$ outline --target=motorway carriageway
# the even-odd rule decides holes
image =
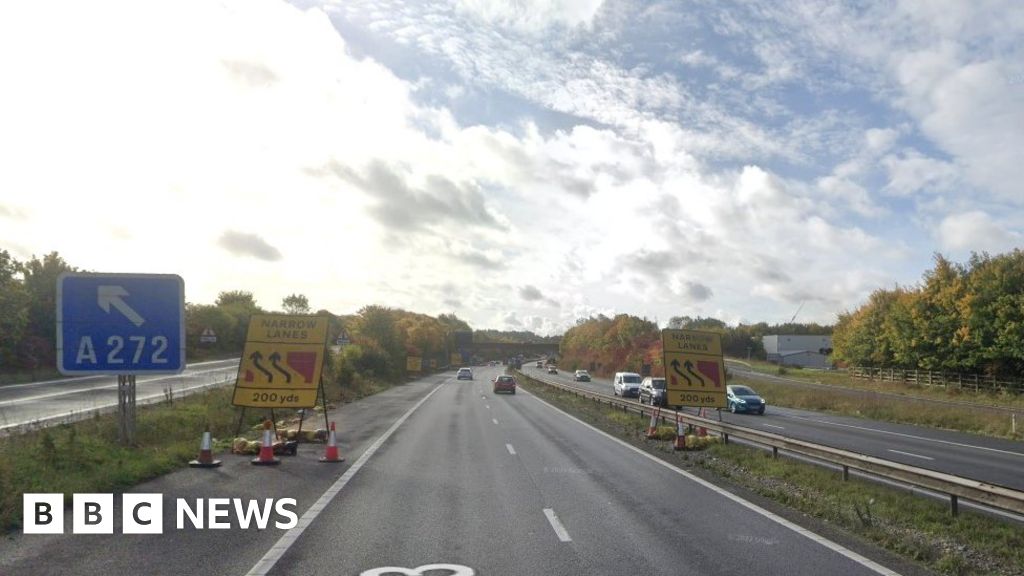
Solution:
[[[134,488],[132,492],[164,494],[164,535],[15,535],[0,542],[0,574],[15,576],[165,574],[377,576],[400,569],[396,574],[420,574],[430,565],[450,565],[447,575],[644,575],[773,574],[798,576],[921,573],[918,569],[858,540],[838,543],[668,464],[567,415],[520,388],[516,395],[493,395],[489,381],[501,368],[476,368],[476,381],[456,381],[453,373],[428,376],[333,410],[331,418],[338,421],[341,452],[349,460],[339,465],[318,464],[322,445],[302,445],[297,457],[285,457],[278,467],[252,467],[246,457],[221,454],[225,466],[213,470],[183,469]],[[176,530],[172,503],[178,497],[295,498],[300,519],[295,529]]]
[[[774,406],[769,402],[765,415],[721,413],[723,421],[792,438],[865,454],[888,460],[947,473],[1017,489],[1024,490],[1024,446],[1020,442],[940,429],[884,422]],[[546,370],[529,365],[522,369],[524,374],[550,379],[609,395],[614,394],[611,380],[595,378],[590,382],[574,382],[572,373],[560,370],[558,375],[547,374]],[[718,418],[713,409],[709,417]],[[685,409],[692,414],[697,412],[693,409]]]
[[[87,376],[0,386],[0,433],[15,432],[19,429],[36,425],[45,426],[89,416],[97,410],[109,410],[117,407],[117,376]],[[237,374],[238,358],[189,364],[181,374],[169,375],[139,375],[136,379],[136,402],[140,404],[165,399],[165,391],[169,389],[177,397],[233,380]]]

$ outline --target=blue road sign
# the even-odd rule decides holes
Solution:
[[[183,280],[178,275],[138,274],[64,273],[57,280],[57,369],[63,374],[134,374],[179,373],[185,368],[184,305]]]

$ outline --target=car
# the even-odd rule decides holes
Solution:
[[[590,382],[591,378],[587,370],[576,370],[573,377],[574,381]]]
[[[651,405],[658,406],[667,406],[667,402],[666,379],[659,377],[645,377],[641,383],[638,395],[638,399],[641,404],[645,404],[645,398]]]
[[[747,386],[741,385],[726,385],[728,410],[733,413],[743,412],[744,413],[755,413],[761,415],[765,414],[766,406],[766,402],[754,390]]]
[[[613,379],[613,394],[617,396],[638,396],[641,382],[641,376],[634,372],[617,372]]]
[[[557,376],[558,372],[557,367],[554,365],[549,365],[547,369],[547,373],[550,374],[556,374]]]
[[[457,376],[457,380],[473,380],[473,373],[471,369],[467,367],[463,367],[458,369]]]
[[[537,361],[536,364],[536,368],[543,368],[543,362],[541,361]]]
[[[517,383],[514,377],[509,375],[499,375],[494,378],[493,383],[493,393],[506,392],[510,393],[514,395],[516,392]]]

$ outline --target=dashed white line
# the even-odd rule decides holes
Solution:
[[[914,439],[937,443],[1005,454],[1021,457],[1024,457],[1024,452],[1018,452],[962,443],[891,431],[867,427],[810,418],[794,415],[787,415],[787,417],[802,420],[829,425],[856,429]]]
[[[571,542],[572,540],[567,531],[558,518],[553,509],[545,508],[543,512],[552,527],[558,538],[562,542]]]
[[[500,424],[499,423],[497,419],[492,419],[492,422],[496,425]]]
[[[506,443],[506,448],[510,454],[511,455],[516,455],[516,452],[514,448],[511,444]]]
[[[898,573],[818,534],[781,517],[726,490],[675,466],[581,420],[552,405],[539,397],[534,396],[539,402],[569,419],[593,431],[596,435],[601,436],[635,453],[639,456],[676,473],[784,527],[857,563],[882,576],[899,576]]]
[[[762,424],[763,426],[784,430],[785,428],[781,426],[769,424]]]
[[[485,404],[485,408],[487,409],[491,409],[490,408],[489,404]]]
[[[908,456],[928,460],[935,460],[935,458],[930,457],[911,453],[898,450],[888,449],[889,452],[891,452]]]

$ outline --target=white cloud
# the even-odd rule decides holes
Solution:
[[[962,253],[970,251],[977,252],[987,251],[993,253],[997,253],[1019,247],[1023,239],[1020,233],[1008,231],[985,212],[975,210],[967,212],[949,215],[942,220],[938,229],[938,235],[943,249]]]
[[[891,154],[884,157],[881,162],[888,172],[888,182],[883,190],[888,193],[899,196],[909,196],[920,193],[933,195],[946,193],[952,190],[957,181],[959,170],[950,163],[926,157],[913,150],[907,149],[898,154]]]
[[[23,254],[58,250],[73,264],[90,269],[176,272],[185,276],[190,301],[210,302],[221,289],[251,289],[267,307],[293,292],[307,294],[313,306],[347,313],[372,301],[427,312],[454,311],[479,326],[516,326],[551,333],[591,314],[704,315],[786,321],[799,301],[809,301],[800,318],[830,322],[835,311],[851,307],[877,286],[917,278],[933,248],[919,227],[940,221],[933,242],[948,250],[993,249],[1019,242],[1018,214],[991,216],[996,199],[1013,211],[1021,202],[1011,155],[1020,148],[1020,96],[992,88],[1010,59],[972,55],[970,44],[1015,28],[979,30],[974,11],[959,5],[965,32],[939,13],[929,25],[901,10],[892,26],[831,6],[754,4],[748,9],[769,20],[780,10],[780,27],[754,27],[735,15],[710,18],[716,31],[735,35],[744,63],[710,44],[679,46],[681,35],[665,35],[667,61],[718,83],[709,89],[624,50],[622,7],[593,2],[425,4],[344,2],[331,9],[373,40],[352,48],[320,9],[302,10],[270,0],[216,4],[67,4],[54,19],[52,4],[0,6],[0,68],[7,72],[0,108],[0,222]],[[808,112],[786,101],[803,84],[823,105]],[[483,124],[452,112],[494,100]],[[908,28],[899,42],[872,31],[871,24]],[[868,90],[878,101],[845,108],[839,101],[861,98]],[[900,212],[905,197],[928,217]],[[982,197],[975,212],[962,212],[971,193]]]
[[[559,25],[571,28],[578,26],[589,27],[604,0],[519,0],[512,2],[505,0],[456,0],[457,9],[475,16],[490,24],[496,24],[510,27],[522,32],[537,32],[555,25]]]

